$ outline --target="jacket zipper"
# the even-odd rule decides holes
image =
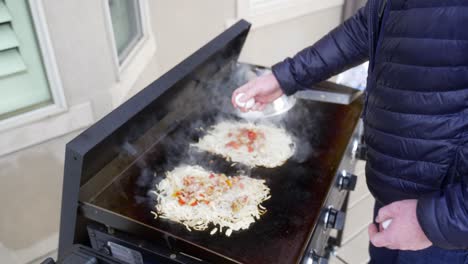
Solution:
[[[375,62],[377,55],[379,51],[379,48],[383,39],[384,32],[383,32],[386,19],[388,15],[388,12],[385,13],[386,10],[388,5],[388,0],[384,0],[382,5],[380,7],[378,15],[377,26],[377,31],[378,37],[377,42],[375,45],[374,53],[373,57],[372,66],[371,70],[373,71],[374,70]]]
[[[377,7],[378,8],[378,14],[376,24],[373,20],[371,31],[371,50],[372,62],[369,66],[369,76],[373,76],[372,74],[374,70],[375,62],[381,43],[383,39],[383,30],[387,16],[388,16],[388,12],[385,12],[390,5],[388,3],[389,0],[383,0],[383,3]],[[365,94],[365,102],[362,116],[364,121],[367,113],[368,105],[368,101],[371,89],[368,88],[373,86],[375,81],[374,78],[368,78],[368,83],[367,88]],[[370,7],[371,15],[373,14],[375,9],[374,5],[375,1],[370,1]],[[377,34],[377,40],[374,44],[374,35]]]

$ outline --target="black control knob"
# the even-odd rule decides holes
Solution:
[[[341,190],[345,190],[352,191],[355,189],[357,182],[357,176],[349,173],[345,171],[344,171],[339,175],[338,180],[338,188]]]
[[[329,263],[327,258],[319,256],[314,252],[310,252],[307,257],[304,259],[303,264],[327,264]]]
[[[328,208],[325,215],[324,221],[326,228],[332,228],[338,230],[343,230],[345,222],[345,218],[346,214],[333,208]]]
[[[367,154],[368,150],[367,149],[367,145],[364,143],[360,144],[359,145],[356,152],[356,156],[355,156],[357,159],[364,160],[364,161],[367,160]]]

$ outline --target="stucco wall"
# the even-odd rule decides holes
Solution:
[[[90,0],[78,1],[44,0],[44,7],[54,49],[56,54],[59,70],[62,80],[68,105],[75,105],[90,100],[93,102],[93,108],[97,118],[107,113],[111,108],[111,101],[109,97],[109,89],[116,80],[112,65],[112,54],[109,48],[109,42],[105,33],[105,26],[104,13],[102,9],[103,5],[103,1]]]
[[[192,1],[188,0],[168,1],[159,0],[150,2],[151,13],[155,15],[151,17],[152,28],[156,37],[157,49],[155,56],[150,63],[129,95],[132,95],[169,70],[178,63],[225,29],[228,19],[236,18],[236,0],[214,0]],[[241,61],[267,66],[271,65],[287,56],[291,56],[300,50],[311,45],[322,36],[340,23],[343,8],[337,7],[315,12],[308,15],[251,30],[240,58]]]
[[[64,159],[64,148],[66,143],[76,136],[78,130],[67,135],[52,139],[37,145],[0,157],[0,199],[2,206],[0,213],[0,263],[26,263],[54,249],[57,243],[57,233],[59,225],[59,218]],[[104,33],[104,23],[102,7],[102,1],[91,0],[79,1],[44,0],[44,9],[63,87],[68,106],[72,107],[87,102],[91,102],[94,121],[111,111],[112,105],[110,89],[116,81],[112,66],[112,58],[108,46],[108,42]],[[34,131],[34,133],[17,135],[14,140],[18,142],[24,141],[26,137],[35,137],[44,131]],[[35,123],[49,121],[45,119]],[[0,141],[3,136],[0,131]]]

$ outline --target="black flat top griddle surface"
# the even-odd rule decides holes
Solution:
[[[207,128],[221,119],[218,115],[203,115],[180,122],[166,137],[152,147],[150,151],[119,176],[90,203],[95,206],[108,210],[125,217],[145,229],[159,230],[224,256],[228,259],[243,263],[295,263],[299,261],[320,215],[321,208],[330,187],[338,166],[361,112],[361,103],[358,99],[349,106],[300,100],[281,120],[274,121],[282,125],[295,137],[297,144],[296,154],[282,166],[273,169],[259,168],[250,170],[240,165],[233,166],[219,157],[192,151],[188,145],[204,133],[198,127]],[[248,229],[232,233],[229,238],[222,234],[209,235],[211,229],[189,232],[183,225],[164,219],[154,219],[150,213],[156,202],[148,193],[164,176],[164,172],[181,164],[197,164],[212,170],[223,172],[229,175],[234,175],[241,169],[253,177],[264,179],[271,190],[271,198],[263,203],[268,212]]]

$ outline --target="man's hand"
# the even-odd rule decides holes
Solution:
[[[236,104],[235,99],[238,94],[243,93],[245,94],[240,101],[245,103],[253,97],[256,103],[251,110],[259,111],[264,110],[265,106],[272,102],[276,99],[280,97],[283,93],[278,82],[273,74],[267,74],[259,77],[251,81],[240,87],[233,92],[232,99],[232,103],[234,107],[239,108],[244,112],[249,109],[242,108]]]
[[[380,232],[375,224],[371,224],[368,229],[370,240],[373,245],[377,247],[385,247],[390,249],[407,250],[419,250],[424,249],[432,245],[431,243],[422,230],[418,222],[416,214],[417,200],[402,200],[388,205],[380,209],[376,218],[376,221],[380,226],[385,220],[392,219],[390,226],[386,229],[381,228]]]

